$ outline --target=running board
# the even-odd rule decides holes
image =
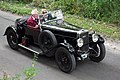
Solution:
[[[39,54],[41,55],[45,54],[41,51],[39,52],[30,48],[25,46],[21,44],[19,44],[17,45],[28,50],[39,55]]]

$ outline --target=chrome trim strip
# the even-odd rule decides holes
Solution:
[[[51,28],[60,30],[65,31],[67,31],[77,33],[78,31],[67,29],[54,26],[48,25],[44,25],[46,24],[42,25],[43,26]]]
[[[44,54],[42,52],[38,52],[25,46],[21,44],[19,44],[17,45],[28,50],[37,54],[42,54],[40,55]]]

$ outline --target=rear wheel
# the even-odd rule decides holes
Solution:
[[[10,28],[7,32],[7,40],[9,45],[12,49],[17,50],[18,48],[18,40],[17,35],[15,31],[11,29]]]
[[[92,49],[93,49],[90,54],[90,57],[89,57],[92,61],[97,62],[99,62],[103,60],[105,56],[106,52],[105,47],[103,43],[100,43],[92,45]]]
[[[66,48],[63,47],[59,47],[61,48],[58,48],[55,54],[55,57],[57,64],[62,71],[68,73],[72,72],[76,67],[76,63],[74,55],[69,52]]]

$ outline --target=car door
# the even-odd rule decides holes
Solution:
[[[35,44],[38,44],[38,37],[40,33],[40,29],[38,28],[36,29],[32,27],[27,27],[29,26],[25,27],[25,35],[30,36],[30,38],[32,38]]]

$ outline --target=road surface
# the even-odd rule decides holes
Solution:
[[[39,58],[36,64],[36,67],[40,69],[39,73],[38,74],[35,78],[37,80],[120,80],[120,50],[119,45],[120,47],[120,42],[114,42],[108,41],[105,43],[107,51],[105,59],[102,62],[98,63],[97,63],[87,60],[79,62],[78,63],[76,68],[71,74],[67,74],[61,71],[60,71],[55,62],[54,58],[48,58],[44,56],[39,56]],[[22,72],[24,68],[31,66],[33,55],[32,53],[23,49],[20,49],[17,51],[12,50],[8,45],[7,40],[6,42],[6,37],[3,36],[4,30],[5,32],[6,27],[12,24],[14,24],[15,19],[21,16],[14,15],[10,13],[6,12],[0,11],[0,78],[3,74],[3,71],[7,72],[7,73],[11,76],[15,74],[20,73]]]

